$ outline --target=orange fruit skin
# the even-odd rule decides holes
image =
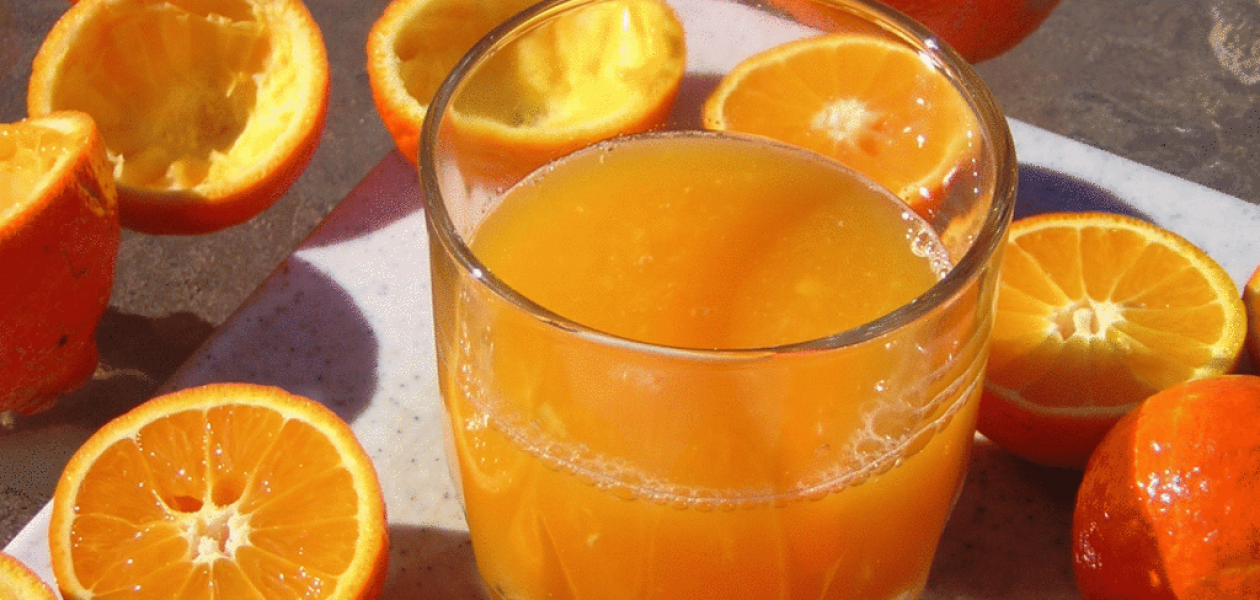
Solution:
[[[883,0],[889,5],[907,14],[939,35],[969,62],[976,63],[996,57],[1008,51],[1036,31],[1057,5],[1060,0]]]
[[[1249,278],[1244,287],[1243,294],[1243,301],[1247,315],[1247,347],[1254,364],[1260,368],[1260,267],[1258,267]]]
[[[1155,394],[1124,418],[1109,432],[1089,460],[1077,497],[1072,528],[1073,552],[1076,581],[1085,600],[1186,600],[1260,597],[1260,502],[1260,431],[1255,425],[1260,419],[1260,377],[1249,375],[1225,375],[1179,384]]]
[[[34,414],[52,406],[60,394],[78,387],[92,375],[99,360],[94,331],[109,302],[120,238],[119,218],[116,194],[103,142],[89,116],[80,113],[73,117],[91,130],[83,155],[71,165],[70,171],[57,179],[41,199],[8,222],[0,223],[0,273],[4,274],[3,292],[0,296],[0,412],[13,410],[21,414]],[[67,117],[64,112],[52,117]]]
[[[213,182],[203,190],[192,188],[161,189],[131,185],[123,176],[115,176],[122,227],[143,233],[193,235],[211,233],[247,221],[279,201],[307,167],[321,140],[329,98],[330,78],[327,53],[317,24],[302,0],[242,0],[245,9],[254,8],[257,14],[284,15],[285,21],[271,24],[276,35],[284,39],[275,46],[299,46],[312,52],[298,68],[315,75],[315,83],[309,88],[294,87],[286,93],[305,96],[306,116],[286,125],[287,131],[300,131],[302,135],[281,141],[265,157],[235,170],[227,180]],[[83,40],[110,31],[112,24],[105,15],[150,4],[180,4],[165,0],[75,0],[46,36],[34,59],[27,94],[28,113],[35,116],[59,110],[94,112],[75,101],[67,103],[56,96],[61,65]],[[102,127],[107,147],[111,136],[108,128]],[[100,124],[110,120],[104,115],[94,114]],[[144,119],[149,115],[128,115],[127,119]],[[302,27],[289,27],[297,21]],[[127,107],[114,108],[125,112]]]
[[[1095,448],[1123,413],[1111,412],[1087,416],[1058,417],[1050,413],[1022,410],[1015,405],[1000,398],[987,388],[983,391],[977,417],[977,428],[984,436],[1013,454],[1039,465],[1057,468],[1080,469],[1087,461]]]
[[[53,590],[33,572],[13,556],[0,552],[0,598],[7,600],[57,600]]]
[[[1058,4],[1060,0],[883,0],[883,3],[902,12],[934,32],[969,62],[978,63],[1005,53],[1036,31]],[[838,23],[845,21],[837,9],[813,0],[772,0],[773,4],[784,8],[807,24],[824,29],[831,29]]]

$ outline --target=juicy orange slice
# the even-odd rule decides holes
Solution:
[[[94,372],[98,359],[94,331],[109,301],[120,237],[117,198],[101,138],[90,116],[80,112],[60,112],[0,127],[0,290],[0,413],[11,411],[28,414],[50,407],[61,393],[81,385]]]
[[[0,599],[7,600],[57,600],[51,588],[27,567],[13,556],[0,552]]]
[[[319,142],[324,123],[329,85],[328,63],[319,27],[300,0],[94,0],[76,2],[52,28],[35,57],[27,98],[29,114],[38,115],[71,108],[92,114],[101,130],[115,171],[124,227],[150,233],[205,233],[246,221],[277,201],[304,170]]]
[[[533,4],[537,0],[392,0],[370,28],[367,40],[367,75],[378,113],[402,155],[414,164],[418,163],[418,140],[429,102],[446,76],[467,51],[484,35],[517,12]]]
[[[855,32],[807,38],[775,47],[746,59],[726,75],[707,99],[703,108],[703,122],[706,128],[765,136],[831,156],[884,186],[921,212],[939,201],[944,185],[973,152],[972,143],[980,127],[961,94],[937,68],[908,46],[880,37]]]
[[[224,598],[260,600],[282,598],[361,599],[377,597],[388,560],[385,508],[374,467],[348,426],[321,404],[272,388],[246,384],[217,384],[188,389],[153,399],[106,424],[85,442],[68,463],[54,493],[49,537],[53,568],[58,586],[65,598]]]
[[[997,443],[1030,460],[1051,466],[1082,467],[1103,434],[1124,414],[1153,393],[1182,382],[1210,377],[1233,370],[1240,356],[1246,328],[1244,310],[1236,285],[1220,265],[1185,239],[1152,223],[1110,213],[1052,213],[1021,219],[1012,225],[1003,263],[985,392],[979,418],[980,431]]]

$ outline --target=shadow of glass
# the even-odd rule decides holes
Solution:
[[[416,169],[402,155],[398,150],[394,149],[383,158],[373,169],[334,209],[340,213],[348,213],[337,219],[327,219],[302,243],[305,248],[330,246],[348,240],[368,235],[422,210],[423,202]]]
[[[1047,212],[1082,212],[1097,211],[1118,213],[1149,221],[1149,217],[1106,189],[1063,173],[1039,166],[1023,164],[1019,168],[1019,185],[1014,215],[1015,219]]]
[[[388,575],[381,594],[381,598],[423,598],[427,600],[489,600],[490,596],[484,586],[477,570],[468,533],[437,528],[407,525],[391,525],[390,530],[390,563]]]
[[[297,259],[290,259],[256,291],[252,298],[232,317],[233,325],[218,330],[206,343],[171,379],[165,387],[175,389],[215,382],[235,381],[274,386],[322,402],[346,421],[352,421],[370,403],[377,389],[378,342],[371,327],[348,292],[312,265]]]

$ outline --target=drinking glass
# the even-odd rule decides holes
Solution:
[[[538,90],[504,84],[504,70],[555,67],[554,63],[524,67],[521,48],[546,41],[561,52],[580,53],[607,42],[604,29],[555,26],[574,15],[655,0],[548,0],[519,14],[483,38],[451,73],[429,107],[422,138],[420,170],[429,235],[437,357],[453,475],[463,503],[478,568],[491,595],[502,600],[769,598],[911,599],[922,593],[940,536],[965,475],[988,347],[1000,257],[1015,195],[1016,160],[1005,120],[971,66],[920,25],[877,3],[858,0],[663,0],[679,23],[687,60],[677,91],[660,117],[596,135],[594,126],[495,134],[473,124],[482,114],[537,111]],[[768,167],[760,151],[790,153],[798,150],[749,134],[699,133],[703,103],[725,77],[751,56],[800,40],[840,35],[873,37],[912,51],[963,107],[956,119],[967,145],[925,190],[933,190],[931,204],[897,208],[928,244],[934,279],[889,308],[842,327],[766,343],[759,332],[717,343],[704,336],[730,319],[725,302],[739,303],[755,272],[781,288],[774,275],[815,252],[807,235],[786,255],[779,220],[812,228],[815,213],[733,217],[743,229],[725,232],[659,216],[652,200],[660,190],[732,164],[738,175],[764,174],[770,190],[802,184],[847,195],[848,179],[879,180],[852,165],[835,180],[831,164],[801,150],[805,169]],[[890,265],[865,274],[869,286],[840,292],[864,299],[891,294],[901,275]],[[678,241],[637,256],[625,248],[657,226],[675,228]],[[755,330],[772,321],[790,330],[837,307],[806,316],[777,308],[748,319]],[[714,305],[669,304],[689,285],[718,289]],[[530,193],[575,204],[537,215],[515,199]],[[637,280],[617,279],[634,270],[697,258],[701,262]],[[570,214],[588,212],[587,199],[613,214],[591,227],[569,223]],[[574,257],[565,253],[606,240],[609,254]],[[719,199],[690,215],[702,220],[735,203]],[[636,316],[642,329],[612,327],[622,314]],[[596,69],[566,74],[571,78],[607,76]],[[583,108],[623,109],[598,98]],[[837,275],[823,269],[816,284],[827,287]],[[898,169],[896,155],[879,168]]]

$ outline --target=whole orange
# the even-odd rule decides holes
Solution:
[[[965,58],[974,63],[986,60],[1005,53],[1035,31],[1058,4],[1059,0],[884,0],[887,4],[904,12],[939,35]]]
[[[120,235],[116,192],[102,139],[92,119],[82,112],[61,112],[0,126],[0,280],[0,413],[13,410],[27,415],[49,407],[61,393],[78,386],[94,372],[98,359],[94,329],[108,304]]]
[[[1012,48],[1039,28],[1042,23],[1058,4],[1059,0],[883,0],[884,3],[904,13],[933,31],[967,60],[976,63],[1001,55]],[[853,21],[846,12],[830,4],[828,0],[771,0],[806,23],[825,29],[853,29]]]
[[[1260,597],[1260,502],[1260,428],[1260,377],[1249,375],[1225,375],[1177,385],[1155,394],[1119,422],[1096,449],[1087,466],[1077,499],[1072,531],[1076,579],[1085,600],[1180,600]]]

